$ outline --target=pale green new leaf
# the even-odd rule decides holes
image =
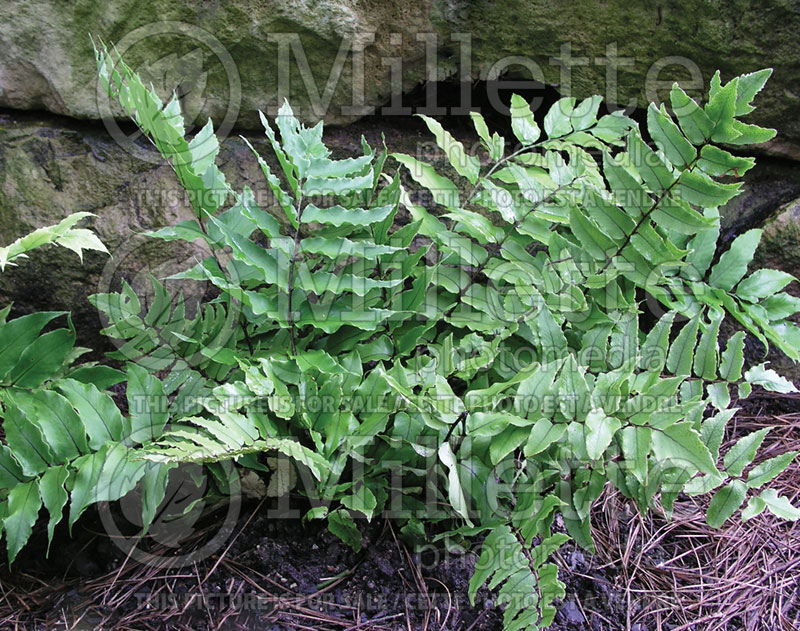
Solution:
[[[769,391],[783,393],[793,393],[798,391],[794,384],[784,377],[775,372],[774,370],[766,368],[766,364],[761,364],[751,368],[745,372],[744,378],[748,382],[754,385],[759,385]]]
[[[459,477],[457,460],[448,442],[443,442],[439,447],[438,452],[439,458],[448,470],[448,493],[449,501],[455,512],[463,518],[467,525],[471,527],[473,525],[469,517],[468,508]]]

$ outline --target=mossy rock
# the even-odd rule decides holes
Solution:
[[[695,94],[704,89],[714,71],[720,68],[725,78],[770,66],[776,72],[759,100],[754,121],[777,127],[783,155],[799,155],[800,121],[796,114],[800,101],[800,11],[796,2],[773,0],[758,3],[678,0],[656,3],[585,0],[574,2],[511,0],[397,0],[354,2],[350,0],[233,0],[222,3],[205,3],[194,0],[111,1],[9,0],[4,9],[9,18],[0,23],[0,106],[24,109],[43,109],[80,118],[100,118],[104,113],[98,98],[94,58],[88,34],[118,45],[128,61],[165,95],[178,88],[191,123],[203,123],[208,116],[241,127],[258,128],[257,110],[277,107],[285,96],[305,120],[325,119],[329,123],[350,123],[370,108],[383,105],[394,90],[407,90],[425,81],[461,76],[468,71],[467,81],[490,78],[493,71],[527,79],[531,74],[515,61],[524,58],[544,83],[566,89],[562,66],[554,59],[570,56],[585,59],[571,68],[571,94],[580,97],[601,93],[611,102],[627,106],[633,98],[640,106],[655,98],[664,97],[672,80],[679,79]],[[288,51],[292,41],[301,44],[308,69],[293,60],[282,66],[280,50]],[[343,40],[363,51],[363,74],[350,54],[337,62]],[[471,69],[462,64],[462,41],[469,41]],[[287,90],[279,89],[281,72],[289,72]],[[393,77],[390,66],[402,62],[402,75]],[[609,75],[610,58],[617,58],[615,77]],[[436,57],[426,57],[428,43]]]

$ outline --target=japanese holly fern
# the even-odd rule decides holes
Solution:
[[[163,104],[129,68],[103,50],[97,54],[101,79],[174,168],[196,211],[196,219],[151,233],[162,240],[204,241],[212,255],[177,276],[212,283],[220,293],[191,319],[157,280],[151,306],[144,310],[130,288],[93,298],[108,320],[107,334],[119,340],[118,358],[129,362],[129,386],[168,397],[171,403],[147,432],[120,447],[127,462],[149,462],[164,477],[183,462],[236,460],[241,466],[266,469],[256,453],[279,450],[297,464],[311,508],[305,518],[326,520],[330,530],[358,550],[362,544],[357,520],[386,513],[398,518],[408,539],[448,539],[450,545],[483,543],[468,595],[473,601],[483,584],[496,591],[508,630],[548,627],[565,589],[548,557],[570,537],[591,551],[591,506],[610,482],[644,511],[659,504],[669,515],[678,492],[710,493],[708,522],[718,526],[745,504],[743,519],[765,510],[792,520],[800,514],[785,498],[763,487],[788,465],[795,453],[760,462],[755,457],[767,430],[743,437],[726,453],[720,453],[733,395],[746,396],[753,384],[783,392],[795,388],[764,365],[744,367],[744,331],[796,359],[800,356],[800,330],[787,319],[800,309],[800,301],[782,292],[793,277],[773,270],[747,271],[761,232],[746,231],[718,255],[719,207],[736,195],[754,159],[735,155],[720,146],[762,143],[775,133],[740,121],[770,71],[741,76],[724,85],[716,74],[705,107],[674,86],[670,110],[649,106],[647,126],[651,147],[635,122],[619,113],[597,117],[600,99],[561,99],[543,116],[543,135],[524,99],[512,98],[512,129],[518,145],[512,153],[476,112],[471,115],[489,162],[485,167],[433,119],[424,120],[468,190],[409,155],[391,155],[403,168],[386,176],[387,152],[364,147],[361,156],[334,160],[322,140],[322,125],[304,127],[284,103],[274,124],[262,119],[278,168],[258,157],[275,209],[260,209],[251,190],[234,191],[214,162],[219,148],[210,123],[187,142],[177,98]],[[403,184],[404,171],[431,195],[435,208],[422,208]],[[720,341],[720,324],[727,313],[745,330]],[[642,316],[647,304],[660,307],[654,324]],[[150,473],[147,489],[161,489],[163,480]],[[94,499],[75,494],[79,507]]]

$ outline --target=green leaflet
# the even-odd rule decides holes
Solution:
[[[734,477],[740,476],[747,465],[751,463],[757,451],[770,429],[771,428],[764,428],[748,435],[738,440],[736,444],[731,448],[725,456],[723,463],[728,474]]]
[[[390,155],[406,168],[411,176],[416,182],[430,191],[435,202],[447,208],[454,208],[460,205],[458,189],[452,181],[440,175],[428,164],[421,162],[409,155],[395,153]]]
[[[744,361],[744,342],[745,336],[743,332],[737,332],[729,339],[725,350],[722,354],[719,370],[720,377],[728,381],[737,381],[741,378]]]
[[[658,194],[666,191],[674,184],[676,177],[666,163],[644,142],[638,129],[634,129],[627,135],[627,158],[638,172],[646,185],[652,192]],[[692,173],[682,173],[679,182],[687,175]]]
[[[109,441],[118,441],[122,437],[123,423],[122,415],[113,400],[106,394],[99,391],[93,384],[81,383],[73,379],[64,379],[57,382],[56,386],[80,417],[80,422],[84,425],[91,449],[99,449],[102,444]]]
[[[471,111],[470,115],[476,131],[483,142],[484,146],[489,152],[490,159],[495,160],[499,160],[503,155],[505,140],[495,132],[490,138],[489,131],[484,118],[479,112]],[[512,95],[512,100],[515,98]]]
[[[537,320],[537,328],[541,345],[541,355],[544,361],[549,362],[563,358],[567,353],[567,341],[560,326],[556,322],[548,307],[544,306],[540,311]]]
[[[269,186],[289,221],[296,227],[298,226],[297,211],[294,205],[292,198],[282,190],[279,180],[272,172],[269,166],[246,139],[244,140],[256,157]],[[271,129],[261,113],[265,129]],[[285,160],[285,156],[276,149],[276,153]],[[296,189],[296,181],[292,186]],[[273,142],[273,148],[275,148],[274,140]]]
[[[800,518],[800,510],[793,506],[785,496],[779,496],[774,489],[765,489],[759,496],[764,503],[767,509],[777,517],[790,521],[795,521]]]
[[[694,318],[689,322],[684,324],[680,331],[671,345],[667,357],[667,367],[670,372],[677,375],[686,375],[690,374],[694,357],[696,340],[700,322],[699,318]]]
[[[161,381],[149,373],[142,367],[131,363],[128,367],[128,384],[126,393],[128,402],[129,412],[128,422],[125,428],[126,439],[138,443],[157,438],[161,433],[167,421],[166,399]]]
[[[529,439],[530,431],[527,427],[512,427],[507,428],[493,439],[490,445],[490,460],[493,465],[496,465],[509,455],[520,447]]]
[[[766,508],[766,502],[761,498],[757,496],[752,496],[746,507],[742,511],[742,521],[745,522],[762,513]]]
[[[712,267],[709,279],[710,286],[730,291],[744,276],[760,241],[762,231],[758,229],[752,229],[737,237],[727,251],[723,253],[716,265]]]
[[[511,104],[510,109],[512,130],[517,139],[524,145],[533,145],[539,138],[540,134],[540,130],[533,117],[528,102],[518,95],[514,94],[511,99]]]
[[[640,352],[639,367],[654,372],[662,370],[666,364],[669,345],[669,338],[671,329],[675,315],[675,311],[667,311],[659,320],[647,335],[644,342],[641,347]]]
[[[348,257],[352,256],[364,258],[374,258],[378,256],[402,251],[402,248],[385,245],[378,245],[366,240],[354,241],[344,238],[311,237],[302,240],[299,247],[300,252],[311,254],[321,254],[329,258]]]
[[[586,418],[586,449],[587,453],[591,459],[595,460],[601,457],[610,444],[615,434],[621,428],[621,423],[617,418],[607,416],[601,409],[590,412]]]
[[[12,400],[27,418],[39,428],[50,449],[58,462],[67,462],[89,451],[84,426],[80,419],[67,400],[57,393],[50,391],[44,391],[29,393],[20,391],[14,393]]]
[[[572,122],[571,118],[574,110],[575,101],[575,97],[565,97],[560,99],[551,106],[544,118],[543,124],[545,132],[549,138],[564,136],[573,130]]]
[[[739,283],[736,289],[737,296],[751,302],[757,302],[761,299],[772,296],[781,290],[792,281],[796,280],[793,276],[782,271],[769,269],[761,269],[754,272]]]
[[[311,177],[307,178],[303,185],[303,194],[310,197],[332,195],[343,195],[373,187],[372,186],[374,177],[371,171],[363,175],[354,177]]]
[[[712,218],[706,217],[691,209],[687,202],[670,197],[657,206],[652,213],[653,220],[658,226],[681,234],[694,235],[709,228],[715,227],[716,221]]]
[[[709,526],[713,528],[718,528],[738,510],[745,500],[747,488],[740,480],[734,480],[717,491],[712,498],[708,506],[706,520]]]
[[[4,321],[0,327],[0,374],[5,382],[9,373],[16,368],[22,354],[38,337],[44,326],[57,317],[64,314],[64,312],[37,312],[8,321]]]
[[[646,483],[648,472],[648,465],[647,461],[651,450],[652,431],[646,427],[627,426],[622,431],[622,448],[626,463],[632,473],[638,480],[642,484]]]
[[[362,548],[362,536],[353,519],[347,511],[342,510],[338,510],[327,514],[327,521],[329,530],[358,553]]]
[[[767,460],[752,468],[747,477],[746,483],[749,488],[757,488],[767,483],[782,473],[794,459],[798,452],[796,451],[791,451]]]
[[[132,458],[133,452],[120,443],[106,443],[97,452],[77,458],[73,464],[77,471],[70,498],[69,525],[70,529],[87,507],[91,504],[103,501],[114,501],[122,497],[134,488],[145,472],[146,463]]]
[[[423,119],[429,129],[433,134],[439,147],[444,151],[449,162],[460,176],[466,177],[473,184],[477,183],[480,167],[480,161],[474,156],[466,155],[463,144],[455,139],[450,133],[443,129],[439,122],[427,116],[420,114],[419,116]]]
[[[326,208],[319,208],[309,203],[303,214],[303,220],[308,223],[318,223],[327,224],[339,227],[344,225],[365,226],[377,223],[385,219],[395,207],[390,205],[368,209],[348,209],[338,205]]]
[[[733,127],[736,105],[736,98],[738,90],[738,78],[734,79],[724,86],[721,85],[720,73],[717,71],[711,81],[708,103],[703,108],[713,124],[711,139],[717,142],[733,142],[740,134]]]
[[[19,465],[23,474],[27,476],[35,476],[42,473],[51,465],[57,462],[39,427],[33,424],[19,408],[15,405],[7,403],[4,411],[3,426],[6,442],[14,459]],[[5,468],[11,472],[12,477],[17,477],[14,465],[9,463]]]
[[[718,472],[707,447],[701,441],[699,436],[689,423],[684,422],[675,424],[663,430],[652,433],[653,452],[659,460],[672,461],[677,466],[691,466],[704,473],[715,476]]]
[[[567,428],[565,424],[553,424],[546,418],[541,418],[533,425],[524,448],[524,455],[529,458],[534,456],[546,450],[554,443],[558,442],[565,433]]]
[[[8,494],[6,514],[3,522],[10,564],[14,561],[18,553],[30,536],[33,526],[37,519],[42,502],[36,481],[30,481],[16,485]]]
[[[711,145],[704,145],[701,150],[700,155],[701,156],[697,163],[698,168],[708,175],[715,176],[730,175],[739,177],[745,173],[755,165],[755,158],[750,158],[735,156],[721,148]]]
[[[58,329],[41,335],[23,350],[18,359],[5,377],[6,382],[22,388],[35,388],[54,375],[63,367],[73,349],[75,338],[74,330]]]
[[[66,466],[61,466],[48,469],[39,481],[39,493],[43,504],[50,514],[50,518],[48,522],[48,555],[54,532],[55,526],[61,521],[64,508],[68,500],[68,494],[64,486],[70,474]]]
[[[719,363],[717,342],[720,326],[722,322],[722,316],[714,318],[701,334],[700,340],[697,346],[694,361],[694,374],[708,381],[713,381],[717,375],[717,367]]]
[[[691,204],[704,208],[722,206],[739,193],[741,189],[741,184],[722,184],[713,180],[708,176],[695,172],[684,172],[681,176],[676,189],[683,199]]]
[[[656,144],[676,167],[687,167],[696,157],[696,151],[667,113],[665,109],[660,110],[651,102],[647,112],[648,129]]]
[[[670,97],[672,108],[686,137],[695,145],[700,145],[710,138],[714,126],[712,121],[701,107],[676,84],[671,88]]]

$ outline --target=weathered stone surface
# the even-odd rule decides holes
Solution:
[[[752,267],[765,267],[779,269],[800,278],[800,196],[782,206],[772,219],[765,223],[761,243],[756,253]],[[781,374],[786,376],[797,385],[800,385],[800,364],[793,361],[772,347],[766,358],[769,362],[771,367]],[[787,291],[793,295],[800,297],[800,283],[794,282],[787,287]],[[800,313],[790,318],[800,326]],[[758,361],[764,361],[763,357]]]
[[[756,254],[756,262],[762,266],[774,267],[800,277],[800,196],[783,206],[774,218],[765,224],[762,242]]]
[[[235,0],[223,3],[189,0],[111,1],[6,0],[0,30],[0,106],[46,110],[82,118],[99,118],[107,108],[98,104],[90,34],[118,44],[126,59],[166,92],[180,83],[186,112],[199,119],[211,114],[217,123],[257,128],[256,109],[273,107],[285,95],[307,119],[323,117],[329,122],[346,123],[358,117],[360,100],[369,107],[384,104],[391,93],[429,79],[459,76],[468,80],[486,78],[492,69],[530,76],[512,57],[535,63],[545,83],[565,85],[566,77],[555,58],[565,58],[565,43],[573,58],[584,57],[571,72],[572,92],[577,96],[608,92],[614,102],[643,104],[658,91],[646,88],[646,79],[695,81],[701,89],[718,67],[726,77],[772,65],[776,69],[753,120],[778,127],[782,143],[800,141],[800,119],[795,115],[800,104],[800,4],[790,0],[711,2],[675,0],[659,3],[581,0],[567,4],[554,1],[426,0],[366,2],[351,0]],[[279,49],[297,35],[313,79],[310,92],[293,57],[288,67],[289,89],[280,94]],[[364,50],[362,71],[358,60],[341,48],[343,39]],[[339,52],[345,53],[340,76],[335,61]],[[465,57],[464,38],[470,39],[471,53]],[[780,151],[796,154],[796,147],[783,145]],[[693,76],[686,66],[696,68],[700,76]],[[618,67],[611,78],[610,64]],[[431,55],[426,66],[426,45]]]
[[[364,103],[381,103],[389,94],[388,69],[381,64],[382,58],[401,57],[407,61],[409,86],[423,78],[424,70],[417,66],[425,47],[415,39],[416,33],[430,30],[429,1],[360,3],[344,0],[292,0],[204,3],[188,0],[143,3],[136,0],[113,2],[78,1],[65,4],[56,0],[10,0],[3,11],[14,18],[0,22],[0,105],[20,109],[43,109],[80,118],[99,118],[107,114],[107,99],[98,97],[95,62],[89,35],[116,45],[127,61],[166,95],[177,87],[189,118],[212,116],[218,125],[257,128],[257,110],[279,105],[279,98],[288,97],[309,118],[325,118],[330,122],[349,122],[360,116],[341,108],[353,104],[353,84],[360,84],[362,75],[348,57],[339,77],[335,71],[329,108],[324,86],[345,37],[344,55],[350,46],[364,50]],[[279,91],[279,48],[287,51],[296,34],[312,76],[306,77],[320,93],[320,108],[315,109],[297,65],[292,64],[287,93]],[[400,44],[388,34],[397,32]]]

